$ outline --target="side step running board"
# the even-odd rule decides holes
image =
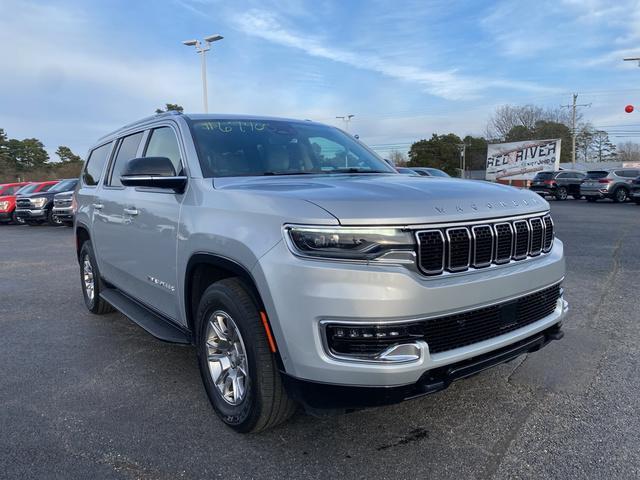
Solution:
[[[171,321],[162,317],[139,303],[131,299],[117,290],[112,288],[102,290],[100,297],[153,336],[163,341],[182,344],[191,344],[191,339],[190,332]]]

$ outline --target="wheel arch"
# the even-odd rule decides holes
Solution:
[[[255,303],[260,310],[264,311],[264,306],[253,275],[246,268],[236,261],[220,255],[203,252],[192,254],[187,264],[184,280],[184,301],[187,324],[190,331],[195,332],[195,320],[198,302],[203,292],[213,283],[225,278],[236,277],[242,280]]]
[[[89,233],[89,229],[84,223],[79,223],[75,229],[76,251],[76,255],[79,262],[80,251],[84,242],[91,240],[91,237]]]

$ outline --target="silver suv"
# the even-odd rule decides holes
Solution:
[[[561,286],[565,273],[562,243],[555,238],[548,202],[531,192],[483,182],[400,175],[359,141],[338,129],[312,122],[247,116],[161,114],[129,125],[100,139],[89,153],[77,195],[75,229],[84,301],[91,312],[104,313],[117,309],[152,334],[165,341],[195,345],[203,383],[215,411],[225,423],[240,432],[264,430],[289,418],[300,403],[313,412],[321,409],[344,410],[392,403],[442,390],[452,382],[541,347],[562,336],[561,323],[568,309]]]
[[[624,202],[629,199],[633,180],[640,175],[640,169],[634,168],[620,168],[609,170],[598,170],[588,171],[585,179],[580,186],[580,194],[584,196],[590,202],[594,202],[600,199],[609,198],[617,203]]]

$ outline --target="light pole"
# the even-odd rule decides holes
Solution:
[[[211,44],[216,41],[222,40],[224,37],[220,35],[217,34],[211,35],[204,38],[204,43],[198,40],[191,40],[183,41],[182,43],[187,46],[194,46],[196,50],[201,56],[201,72],[203,88],[203,100],[204,112],[208,113],[207,81],[206,66],[206,52],[211,49]]]
[[[345,127],[345,131],[348,132],[349,132],[349,125],[351,121],[351,119],[356,115],[352,114],[347,114],[349,115],[340,116],[336,116],[336,119],[341,119],[344,121]]]

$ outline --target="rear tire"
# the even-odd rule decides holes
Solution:
[[[628,192],[626,188],[622,187],[618,187],[614,192],[612,198],[615,203],[621,203],[625,202],[628,198]]]
[[[100,315],[116,311],[113,307],[100,297],[100,292],[104,287],[97,265],[91,243],[87,240],[83,244],[80,251],[80,273],[83,296],[87,309],[92,313]]]
[[[241,433],[262,431],[284,422],[294,414],[297,406],[287,395],[276,362],[275,355],[271,352],[258,307],[242,282],[235,277],[216,282],[207,288],[200,299],[196,320],[196,341],[199,368],[206,392],[216,413],[226,425]]]
[[[640,205],[640,198],[634,198],[634,201],[636,205]]]
[[[568,195],[568,193],[566,187],[559,187],[555,196],[556,200],[563,201],[567,199]]]

